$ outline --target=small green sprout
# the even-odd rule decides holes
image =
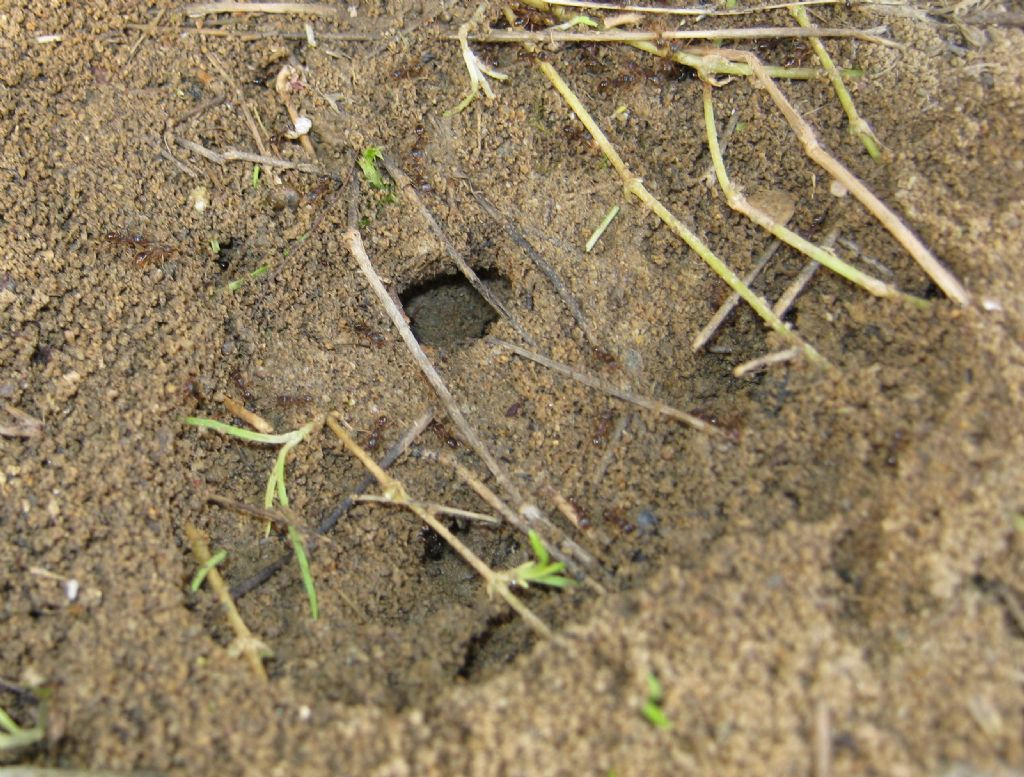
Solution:
[[[190,584],[190,591],[197,592],[209,573],[227,557],[227,551],[221,550],[214,554],[204,563],[198,568]]]
[[[531,529],[527,534],[536,559],[509,570],[495,573],[495,579],[505,583],[510,586],[527,589],[532,585],[541,585],[561,589],[574,585],[575,580],[562,574],[565,568],[564,562],[551,562],[550,555],[539,535]]]
[[[251,185],[253,189],[258,189],[260,183],[261,169],[259,165],[254,165],[251,176]]]
[[[229,282],[227,287],[229,291],[236,291],[247,282],[254,280],[265,274],[269,271],[269,265],[263,264],[258,267],[243,277]]]
[[[284,434],[266,434],[234,426],[211,419],[196,417],[189,417],[184,420],[189,425],[205,428],[251,442],[281,446],[267,482],[263,506],[272,510],[275,499],[285,508],[290,507],[285,482],[285,464],[289,453],[311,433],[317,424],[312,422],[300,428]],[[304,544],[300,534],[294,526],[288,525],[288,537],[292,544],[305,590],[307,594],[312,620],[318,619],[318,600]]]
[[[3,708],[0,708],[0,752],[28,746],[43,740],[45,734],[44,727],[42,723],[27,729],[18,725]]]
[[[215,256],[219,255],[221,248],[218,238],[213,238],[210,240],[209,247],[212,255]]]
[[[663,690],[661,684],[654,674],[649,672],[646,678],[648,691],[646,699],[641,709],[643,715],[651,725],[660,730],[667,730],[672,725],[660,706],[663,696]]]
[[[550,29],[557,30],[568,30],[578,25],[594,28],[599,28],[599,23],[587,15],[577,15],[568,21],[554,26]]]
[[[358,159],[358,163],[364,175],[371,186],[375,189],[381,190],[386,188],[387,185],[376,164],[377,160],[381,159],[383,155],[380,148],[374,146],[370,146],[362,152]]]

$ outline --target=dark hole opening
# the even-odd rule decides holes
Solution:
[[[497,318],[497,314],[462,275],[443,275],[408,288],[400,296],[414,334],[421,344],[437,347],[449,347],[467,344],[484,336],[488,328]],[[477,271],[482,283],[500,300],[506,299],[510,288],[509,282],[493,271]]]

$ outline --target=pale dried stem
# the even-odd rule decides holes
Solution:
[[[839,101],[847,115],[851,132],[860,139],[865,149],[873,159],[879,159],[881,155],[877,138],[870,126],[859,114],[848,90],[830,55],[819,38],[811,37],[809,43],[831,83]],[[805,8],[801,6],[794,6],[789,9],[791,14],[803,28],[810,28],[811,24]]]
[[[500,524],[500,520],[490,515],[432,502],[417,501],[409,503],[435,514],[443,514],[491,525]],[[368,494],[356,495],[352,497],[356,502],[367,503],[391,503],[391,499],[384,496]]]
[[[389,154],[382,154],[382,160],[389,174],[397,186],[419,211],[423,220],[462,274],[471,285],[500,317],[505,321],[526,341],[532,344],[534,340],[507,308],[483,282],[454,245],[420,197],[412,181]]]
[[[774,3],[756,6],[730,9],[723,9],[706,6],[685,8],[681,7],[623,5],[614,3],[590,2],[586,0],[546,0],[548,5],[569,7],[587,10],[604,10],[627,13],[708,17],[721,17],[745,15],[798,6],[809,6],[838,4],[841,0],[803,0],[793,3]]]
[[[961,305],[969,305],[970,295],[953,274],[943,265],[897,215],[844,166],[821,146],[811,127],[793,107],[769,75],[758,58],[749,52],[727,49],[709,49],[702,52],[707,56],[718,57],[747,64],[758,82],[768,93],[799,139],[808,157],[844,186],[890,233],[914,259],[922,269],[949,298]]]
[[[767,301],[757,295],[723,262],[718,258],[704,242],[678,219],[655,197],[644,186],[641,179],[633,174],[575,94],[549,63],[541,61],[538,66],[580,119],[623,182],[626,192],[635,196],[650,210],[654,213],[681,239],[734,291],[753,308],[769,327],[789,341],[801,347],[810,360],[820,364],[828,364],[826,360],[810,345],[805,342],[780,319],[773,313]]]
[[[373,267],[364,247],[358,230],[350,229],[343,235],[343,240],[361,271],[405,343],[416,364],[432,386],[447,414],[465,440],[484,463],[499,485],[517,506],[519,514],[524,517],[528,528],[534,528],[545,539],[559,538],[555,545],[548,545],[553,556],[562,561],[575,573],[582,573],[582,567],[593,564],[592,558],[545,517],[534,504],[527,502],[522,493],[462,413],[444,382],[423,351],[408,325],[402,312],[391,296]]]
[[[617,29],[578,32],[552,29],[534,31],[516,30],[491,30],[469,36],[469,40],[476,43],[621,43],[726,40],[803,39],[815,37],[822,38],[850,38],[889,47],[902,47],[898,42],[862,30],[847,28],[754,27],[750,28],[727,28],[700,30],[674,30],[661,32]]]
[[[733,370],[734,377],[739,378],[751,373],[761,370],[773,365],[787,362],[800,357],[800,349],[790,348],[782,351],[775,352],[755,358],[736,366]]]
[[[902,293],[893,286],[866,273],[845,262],[829,248],[815,245],[791,230],[763,210],[751,204],[739,189],[733,185],[727,173],[718,143],[710,84],[705,83],[703,96],[704,114],[709,150],[719,184],[730,207],[743,215],[778,239],[875,296],[906,301],[921,307],[927,307],[927,301]]]
[[[250,411],[241,404],[229,396],[225,395],[220,398],[225,408],[229,413],[249,426],[259,432],[267,434],[273,434],[274,430],[272,425],[256,413]]]
[[[225,0],[221,2],[200,3],[187,5],[181,10],[187,17],[199,17],[223,13],[276,14],[308,15],[329,17],[339,15],[341,11],[337,5],[277,2],[233,2]]]
[[[430,510],[425,509],[418,503],[410,499],[402,483],[379,467],[367,453],[351,437],[334,418],[329,416],[326,423],[343,444],[377,480],[387,501],[411,511],[446,541],[486,582],[488,591],[496,591],[523,620],[540,636],[546,639],[552,636],[550,628],[533,613],[509,588],[503,577],[497,574],[471,550],[465,545],[441,522],[437,520]]]
[[[266,682],[268,678],[263,663],[263,653],[267,647],[254,636],[240,615],[231,596],[229,588],[217,569],[212,567],[206,578],[223,607],[230,626],[236,637],[236,644],[249,663],[253,671],[260,680]],[[211,556],[205,537],[192,523],[185,523],[184,528],[186,536],[191,546],[195,557],[199,564],[205,564]]]
[[[816,262],[812,261],[806,265],[786,289],[773,306],[773,310],[781,317],[785,316],[789,309],[806,286],[815,275],[820,265]]]
[[[496,338],[488,338],[489,342],[511,351],[516,354],[572,379],[579,383],[640,407],[662,414],[680,421],[699,431],[710,434],[721,434],[715,427],[691,414],[679,410],[657,400],[646,397],[621,389],[610,383],[590,374],[553,360],[543,355]]]
[[[733,291],[691,343],[692,351],[698,351],[708,343],[740,301],[740,296]],[[781,244],[779,240],[773,238],[757,260],[754,266],[743,278],[743,282],[747,285],[751,285],[777,251]]]
[[[298,162],[232,149],[227,149],[222,152],[213,151],[193,141],[177,136],[173,136],[174,143],[211,161],[221,165],[236,161],[248,162],[281,169],[293,169],[301,172],[322,175],[326,172],[321,165],[308,163]]]

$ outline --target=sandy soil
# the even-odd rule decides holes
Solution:
[[[846,133],[846,119],[824,79],[783,87],[832,149],[900,214],[973,293],[972,306],[952,305],[854,200],[832,195],[826,175],[809,162],[764,93],[740,78],[714,92],[721,127],[738,116],[726,153],[731,175],[749,191],[784,191],[796,197],[793,227],[817,240],[836,227],[842,256],[935,303],[927,312],[879,299],[820,271],[787,317],[836,367],[829,372],[799,361],[736,379],[732,367],[781,346],[748,309],[737,310],[705,352],[688,345],[726,295],[725,285],[638,203],[624,199],[619,181],[530,57],[509,45],[475,47],[510,78],[496,85],[497,98],[445,119],[468,85],[453,32],[475,6],[368,2],[334,19],[249,15],[206,20],[228,35],[203,35],[174,8],[144,12],[133,3],[41,4],[9,0],[0,7],[0,407],[0,706],[25,727],[49,710],[44,741],[0,756],[0,763],[196,774],[509,775],[1003,775],[1024,767],[1024,480],[1021,476],[1024,293],[1024,90],[1020,30],[853,9],[822,9],[827,25],[888,25],[901,50],[845,41],[828,44],[841,64],[866,68],[854,96],[886,148],[876,164]],[[210,493],[259,504],[274,451],[185,426],[189,414],[234,421],[220,400],[228,395],[285,432],[335,409],[378,457],[436,400],[342,243],[351,204],[373,262],[395,296],[456,271],[408,194],[347,188],[354,156],[373,143],[394,156],[454,245],[489,280],[541,352],[711,421],[725,434],[707,434],[601,394],[512,355],[460,323],[427,350],[459,404],[515,481],[594,560],[587,584],[562,593],[531,588],[523,598],[560,636],[542,642],[407,512],[363,504],[344,515],[311,560],[322,614],[312,621],[294,563],[237,601],[243,619],[274,650],[265,684],[231,650],[233,635],[212,592],[187,590],[197,563],[183,529],[192,523],[228,554],[222,573],[235,586],[288,550],[284,537],[206,499]],[[770,240],[730,210],[707,178],[699,80],[633,50],[592,45],[547,52],[643,181],[740,272],[749,268]],[[365,476],[325,429],[297,449],[287,465],[291,505],[304,532],[318,525]],[[329,177],[266,169],[255,187],[251,163],[212,163],[174,141],[258,153],[247,109],[270,156],[308,162],[272,81],[289,58],[305,68],[294,104],[313,120],[312,145]],[[406,455],[392,469],[416,498],[482,511],[486,506],[439,464]],[[594,335],[589,342],[531,259],[478,204],[469,187],[485,195],[556,269],[578,300]],[[530,550],[519,531],[452,521],[458,536],[496,570],[525,562]],[[482,475],[486,470],[443,416],[414,446],[449,451]],[[787,248],[754,287],[774,300],[804,265]],[[667,730],[644,718],[649,675],[661,682]],[[590,255],[581,244],[614,204],[623,210]],[[589,526],[578,530],[558,515],[553,490],[574,503]],[[761,46],[772,62],[814,58],[795,44]],[[522,336],[502,320],[488,334],[516,342]],[[300,33],[309,18],[319,36],[314,49]],[[270,272],[228,289],[263,264]],[[460,291],[434,309],[459,309]]]

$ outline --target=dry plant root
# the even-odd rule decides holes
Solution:
[[[677,409],[657,400],[617,388],[612,384],[597,377],[511,343],[495,338],[489,338],[489,342],[509,350],[523,358],[528,359],[591,388],[643,408],[662,414],[680,421],[699,431],[714,435],[722,434],[714,426],[693,415]]]
[[[550,628],[539,618],[510,590],[507,580],[500,574],[495,572],[456,537],[451,532],[444,523],[438,521],[433,511],[410,498],[402,483],[379,467],[362,447],[357,444],[333,416],[327,418],[328,426],[349,452],[356,457],[378,482],[382,490],[383,499],[392,504],[406,508],[411,511],[446,541],[486,582],[487,590],[496,592],[538,635],[546,639],[552,636]]]

